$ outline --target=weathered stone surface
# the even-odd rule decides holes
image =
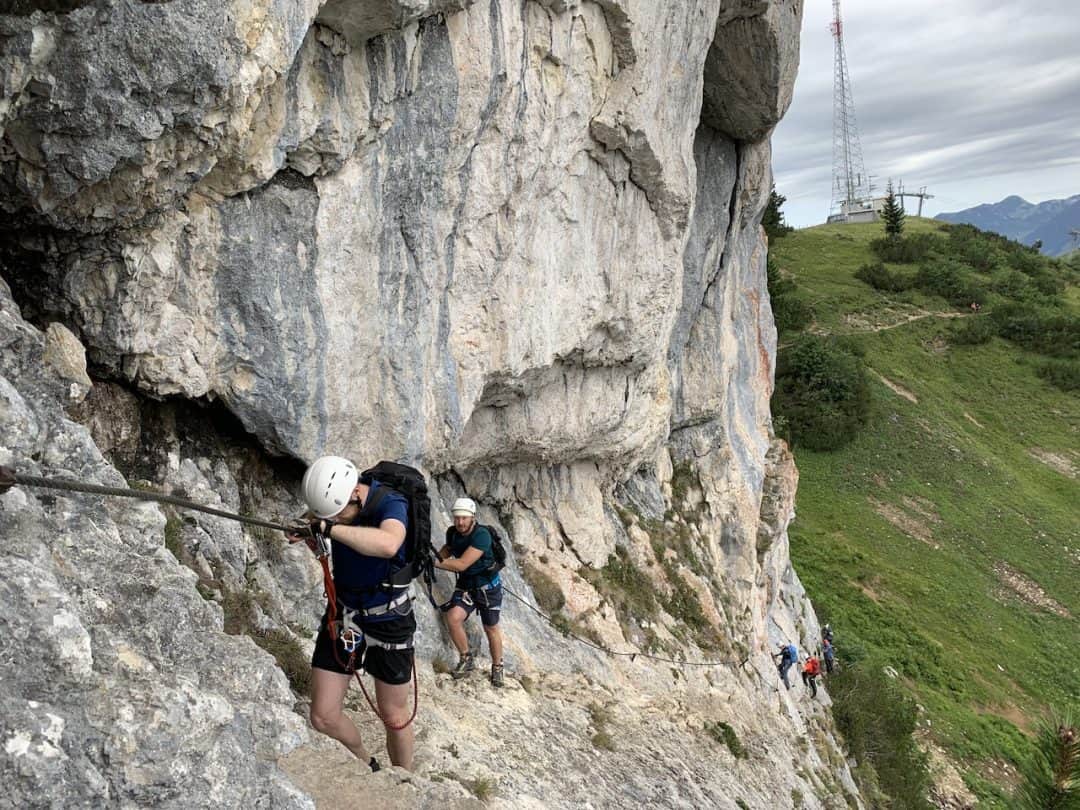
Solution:
[[[59,376],[70,383],[70,399],[80,403],[92,387],[92,382],[86,371],[86,361],[85,350],[78,338],[68,329],[61,324],[55,322],[50,324],[45,333],[43,360]]]
[[[704,69],[704,96],[701,115],[704,122],[739,142],[756,142],[767,136],[783,116],[790,104],[799,60],[799,39],[803,0],[724,0]]]
[[[141,417],[138,399],[119,385],[109,382],[99,381],[90,391],[85,400],[77,407],[69,409],[73,418],[88,429],[95,444],[104,456],[111,459],[118,457],[133,462],[134,454],[138,451],[141,428]]]
[[[215,196],[265,177],[285,159],[248,154],[249,164],[206,178],[215,195],[190,197],[184,208],[120,236],[101,261],[68,258],[59,269],[94,356],[154,393],[221,396],[267,444],[307,458],[326,445],[446,463],[473,420],[487,444],[476,457],[543,454],[557,460],[588,452],[624,455],[663,430],[666,369],[661,362],[682,239],[662,236],[670,216],[653,213],[650,193],[635,185],[633,159],[597,145],[590,132],[591,116],[612,103],[613,46],[604,11],[589,3],[573,14],[551,15],[528,3],[523,14],[505,2],[476,5],[448,19],[430,18],[327,58],[326,87],[368,87],[369,92],[332,94],[340,128],[363,128],[370,142],[312,185],[282,176],[253,192],[220,200]],[[313,90],[315,102],[299,106],[289,126],[310,131],[307,115],[323,120],[326,96]],[[352,376],[326,374],[319,363],[351,357]],[[579,413],[580,423],[564,425],[544,414]],[[673,159],[673,173],[686,176],[691,155]],[[258,312],[279,311],[289,301],[286,320],[262,318]],[[530,397],[529,417],[512,400]],[[445,391],[449,396],[413,396],[419,391]],[[596,404],[586,412],[575,407],[584,398]],[[540,281],[548,295],[530,295]],[[663,60],[678,58],[657,45]]]
[[[327,0],[319,12],[317,21],[343,34],[348,42],[362,44],[372,37],[389,31],[402,29],[407,25],[423,18],[462,10],[476,0],[366,0]]]
[[[187,0],[168,3],[98,0],[0,17],[0,204],[10,216],[0,235],[0,267],[33,321],[61,320],[75,328],[95,367],[127,387],[98,381],[70,424],[59,411],[66,384],[40,367],[41,338],[5,298],[0,335],[0,461],[119,482],[89,439],[133,476],[223,509],[273,516],[299,513],[294,472],[273,468],[266,451],[305,461],[326,452],[414,461],[432,475],[435,533],[448,525],[447,504],[468,491],[511,545],[503,623],[511,686],[502,694],[434,675],[431,662],[453,658],[437,613],[420,604],[421,703],[417,777],[337,775],[353,763],[327,756],[327,741],[311,737],[281,764],[316,797],[338,782],[407,806],[471,802],[457,785],[491,778],[501,802],[523,808],[641,803],[675,807],[783,805],[797,789],[811,808],[859,802],[833,737],[827,699],[779,691],[769,653],[782,637],[810,647],[818,625],[787,554],[796,475],[790,455],[772,436],[769,409],[776,341],[765,283],[765,244],[759,224],[771,181],[767,135],[791,99],[801,2],[617,0]],[[221,635],[220,600],[255,637],[273,631],[309,650],[322,605],[319,567],[306,550],[211,516],[101,506],[14,489],[3,498],[0,524],[24,535],[0,577],[6,604],[40,608],[0,614],[9,638],[42,637],[0,663],[51,668],[57,686],[40,698],[25,679],[4,681],[0,699],[13,713],[0,766],[25,797],[51,779],[45,803],[305,806],[306,800],[271,762],[307,738],[281,675],[254,645]],[[613,659],[558,634],[530,608],[549,580],[565,626],[624,654]],[[218,403],[254,437],[181,412],[145,398]],[[753,756],[735,761],[704,730],[720,719],[734,726]],[[797,746],[791,728],[823,739],[822,750]],[[361,704],[365,739],[382,736]],[[218,772],[226,749],[242,774]]]
[[[0,532],[3,536],[0,610],[0,774],[8,807],[116,806],[217,807],[252,803],[301,808],[312,805],[273,764],[273,759],[303,742],[308,732],[291,709],[292,697],[282,673],[250,640],[221,633],[221,610],[194,591],[192,574],[163,548],[164,517],[156,507],[127,502],[122,505],[17,488],[0,497]],[[104,462],[85,429],[63,416],[63,391],[43,364],[44,337],[21,321],[5,284],[0,283],[0,458],[30,474],[61,474],[94,483],[123,484],[121,477]]]
[[[82,5],[65,14],[39,14],[3,18],[2,59],[17,79],[0,118],[5,149],[1,181],[7,210],[28,208],[60,226],[100,230],[133,221],[179,199],[222,158],[242,149],[263,92],[290,66],[319,4],[318,0],[220,3],[216,0],[155,4],[121,0],[103,0]]]

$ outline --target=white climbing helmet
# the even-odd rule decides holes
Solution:
[[[477,510],[477,505],[473,499],[465,497],[457,499],[452,506],[451,513],[454,516],[466,516],[475,517]]]
[[[324,456],[316,460],[306,471],[303,478],[301,488],[302,496],[310,509],[318,518],[331,518],[340,513],[348,503],[358,480],[359,474],[354,464],[345,458],[334,456]]]

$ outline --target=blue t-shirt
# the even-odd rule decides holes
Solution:
[[[339,599],[351,607],[370,607],[387,602],[387,593],[378,587],[389,578],[391,572],[405,564],[405,545],[404,541],[395,556],[388,559],[362,554],[337,541],[332,539],[333,576]],[[361,515],[351,525],[379,527],[383,521],[390,519],[397,520],[408,528],[408,503],[405,497],[389,488],[381,498],[372,514],[367,516]],[[369,503],[381,486],[378,482],[372,482],[367,497]]]
[[[460,558],[471,547],[479,549],[483,552],[480,558],[464,571],[459,573],[458,580],[459,587],[471,588],[489,584],[497,577],[497,573],[488,571],[496,562],[492,548],[493,541],[490,534],[484,526],[476,524],[468,535],[462,535],[455,529],[451,530],[448,541],[451,557]]]

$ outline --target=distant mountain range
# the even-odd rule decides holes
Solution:
[[[954,213],[937,214],[936,219],[954,223],[967,223],[984,230],[998,233],[1029,245],[1041,240],[1043,253],[1052,256],[1063,255],[1077,246],[1069,232],[1073,229],[1080,229],[1080,195],[1036,204],[1030,203],[1018,196],[1012,195],[995,204],[985,204]]]

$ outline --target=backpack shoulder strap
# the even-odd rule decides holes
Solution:
[[[373,493],[369,489],[369,496],[362,508],[359,515],[360,518],[369,518],[376,510],[390,490],[384,485],[380,484]]]

